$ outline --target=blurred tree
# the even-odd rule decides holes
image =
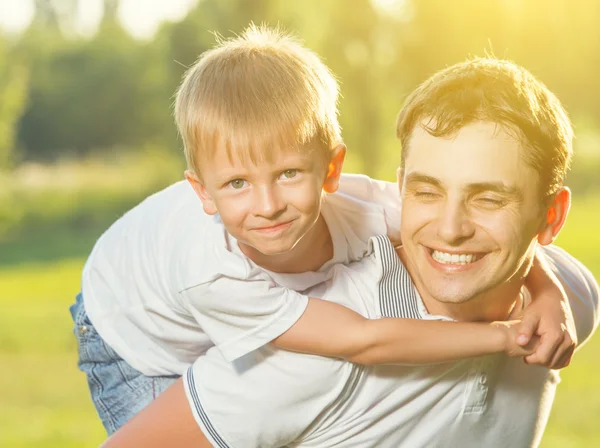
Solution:
[[[301,4],[271,0],[201,0],[180,22],[164,24],[150,42],[135,41],[122,27],[117,17],[120,0],[104,0],[104,15],[96,35],[86,39],[73,33],[78,0],[36,0],[35,19],[17,43],[16,55],[25,60],[30,74],[27,106],[18,124],[18,142],[25,159],[52,160],[66,153],[80,155],[115,147],[137,148],[149,145],[170,148],[179,146],[171,114],[173,96],[184,72],[202,52],[215,45],[214,33],[227,37],[240,32],[251,22],[279,25],[299,36],[309,48],[315,50],[338,77],[341,85],[340,118],[349,152],[346,169],[392,179],[399,155],[399,145],[394,136],[394,119],[406,94],[435,71],[473,55],[483,55],[487,52],[514,60],[528,68],[558,94],[575,120],[592,131],[600,126],[600,94],[596,79],[600,64],[600,33],[596,24],[600,11],[600,2],[585,0],[568,5],[562,0],[490,0],[482,3],[469,0],[354,0],[351,4],[342,0],[306,0]],[[592,138],[586,138],[580,145],[591,145]]]
[[[27,71],[25,66],[21,61],[16,58],[11,58],[11,53],[4,39],[0,35],[0,171],[9,168],[12,164],[17,156],[14,152],[16,141],[16,126],[26,103],[27,75]],[[12,59],[11,63],[8,62]]]
[[[51,0],[35,0],[34,3],[35,7],[35,11],[33,19],[33,26],[41,26],[48,29],[59,29],[59,17],[55,6]]]
[[[155,80],[148,74],[156,74],[154,67],[161,63],[148,47],[134,40],[122,27],[117,17],[118,0],[106,0],[105,5],[106,9],[96,34],[89,40],[63,40],[42,52],[38,52],[33,64],[41,67],[33,73],[30,94],[30,102],[19,127],[19,137],[25,149],[25,158],[51,160],[65,154],[83,155],[95,150],[117,147],[137,147],[154,140],[168,121],[168,100],[162,104],[160,113],[152,114],[158,107],[145,107],[149,104],[156,104],[154,91],[165,83],[164,79]],[[33,42],[39,37],[32,33],[29,37]]]

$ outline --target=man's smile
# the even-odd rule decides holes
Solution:
[[[426,246],[422,246],[429,262],[435,269],[447,272],[460,272],[472,269],[479,266],[488,253],[479,251],[471,251],[464,249],[454,250],[442,249],[436,249]]]

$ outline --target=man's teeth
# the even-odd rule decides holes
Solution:
[[[472,254],[451,254],[438,251],[434,250],[432,253],[432,258],[440,263],[447,264],[468,264],[477,261],[477,256]]]

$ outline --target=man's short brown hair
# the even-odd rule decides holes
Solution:
[[[435,137],[451,136],[470,123],[480,121],[496,123],[520,141],[524,149],[523,157],[539,173],[541,194],[548,197],[556,192],[562,185],[571,160],[573,131],[568,116],[556,96],[541,82],[525,69],[509,61],[490,58],[475,58],[449,67],[435,74],[419,86],[406,100],[397,120],[397,134],[402,146],[402,168],[410,147],[410,139],[415,126],[422,122],[425,130]]]

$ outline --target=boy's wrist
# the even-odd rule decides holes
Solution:
[[[511,357],[520,357],[527,356],[533,353],[539,341],[539,338],[535,337],[525,346],[521,346],[517,344],[517,340],[518,328],[521,322],[518,320],[513,320],[509,321],[500,321],[492,322],[491,325],[496,331],[494,338],[494,343],[497,344],[498,352],[501,352]]]
[[[491,323],[490,326],[492,329],[492,345],[494,352],[503,353],[507,353],[511,344],[511,339],[512,337],[506,322],[497,321]]]

